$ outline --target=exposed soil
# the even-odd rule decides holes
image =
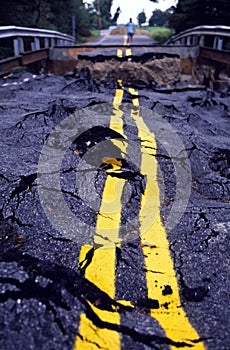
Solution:
[[[111,78],[118,79],[122,78],[125,82],[130,83],[141,83],[148,86],[153,84],[154,85],[159,85],[171,83],[175,81],[180,79],[181,72],[180,59],[170,58],[163,58],[145,62],[147,63],[138,63],[130,61],[122,62],[115,60],[111,60],[102,62],[98,62],[94,63],[92,61],[82,60],[78,60],[76,67],[76,71],[80,72],[82,68],[88,68],[93,79],[101,81],[107,78]]]

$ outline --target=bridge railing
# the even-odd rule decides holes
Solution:
[[[12,44],[14,51],[14,55],[17,56],[30,50],[33,51],[39,50],[43,48],[47,48],[57,46],[75,46],[75,39],[74,37],[57,31],[40,29],[32,28],[21,27],[11,26],[0,26],[0,44],[2,39],[8,39],[6,40],[12,39]],[[30,48],[25,51],[25,42],[28,42],[28,38],[30,43]]]
[[[226,49],[230,50],[230,26],[206,26],[198,26],[184,31],[177,34],[173,36],[167,41],[166,45],[196,45],[209,47],[220,50]]]

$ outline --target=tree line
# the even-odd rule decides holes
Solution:
[[[230,26],[230,4],[229,0],[179,0],[176,7],[172,7],[172,12],[169,16],[169,20],[168,25],[173,28],[174,28],[177,33],[184,30],[197,26],[202,25],[223,25]]]
[[[152,12],[152,15],[149,20],[149,26],[162,26],[169,27],[175,30],[176,33],[196,26],[203,25],[223,25],[230,26],[230,5],[229,0],[185,0],[178,0],[177,5],[171,7],[164,12],[158,9]],[[138,16],[139,24],[146,22],[146,18],[143,10]],[[155,2],[159,2],[156,0],[149,0]]]
[[[60,31],[68,34],[72,34],[72,16],[74,16],[76,25],[74,34],[77,36],[88,36],[91,34],[90,29],[95,29],[99,27],[98,16],[98,1],[96,0],[92,3],[86,3],[82,0],[9,0],[0,2],[0,26],[12,25],[37,28],[43,28]],[[101,27],[107,27],[114,21],[110,13],[112,4],[112,0],[100,0],[100,7]],[[114,16],[116,21],[119,15],[118,9]]]

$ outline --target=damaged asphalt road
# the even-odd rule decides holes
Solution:
[[[74,112],[102,103],[112,103],[117,83],[112,78],[97,83],[91,79],[89,72],[64,77],[52,76],[33,76],[29,73],[19,74],[0,81],[1,164],[0,175],[1,198],[0,237],[1,241],[0,270],[0,348],[8,350],[19,349],[72,349],[78,332],[80,315],[83,311],[97,327],[120,331],[122,349],[169,349],[171,344],[181,349],[186,344],[173,342],[150,314],[150,309],[158,307],[157,301],[148,298],[145,276],[146,271],[139,237],[116,248],[116,296],[115,300],[85,278],[85,272],[97,247],[92,247],[87,254],[87,262],[79,265],[80,246],[78,242],[61,235],[48,219],[39,200],[37,180],[37,167],[42,148],[53,128]],[[192,179],[191,196],[185,212],[177,226],[172,229],[168,228],[168,240],[179,284],[181,301],[190,321],[208,349],[229,350],[229,284],[230,180],[230,91],[216,92],[202,88],[191,90],[174,84],[171,89],[142,88],[139,92],[139,105],[159,114],[172,126],[183,143],[191,163]],[[62,164],[61,186],[65,197],[75,215],[84,222],[94,226],[97,218],[97,212],[83,203],[77,191],[76,170],[80,160],[95,145],[115,137],[114,131],[110,129],[108,124],[89,131],[74,140],[67,151]],[[164,223],[175,199],[176,176],[173,163],[161,142],[157,140],[157,159],[159,166],[159,185],[164,191],[161,201],[161,215]],[[131,201],[122,211],[122,222],[134,217],[147,181],[138,169],[138,162],[130,161],[124,162],[115,146],[112,155],[123,168],[122,177],[130,180]],[[105,161],[98,169],[94,184],[96,193],[101,196],[108,172],[117,177],[116,163],[112,166]],[[119,325],[102,322],[95,312],[92,304],[103,310],[115,310],[119,313],[121,321]],[[131,104],[133,97],[125,85],[123,101]],[[127,125],[126,133],[135,140],[137,130]],[[165,286],[161,293],[171,294],[170,286]],[[130,301],[133,306],[122,305],[121,300]],[[87,185],[84,189],[86,197],[91,198]],[[86,128],[83,118],[80,123]],[[97,161],[90,166],[96,167]]]

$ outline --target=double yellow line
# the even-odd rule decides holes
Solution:
[[[169,249],[169,245],[166,233],[161,220],[160,211],[160,198],[159,187],[157,182],[156,141],[153,134],[149,130],[140,114],[138,94],[133,88],[128,88],[133,97],[133,108],[131,112],[131,117],[135,121],[141,146],[142,159],[140,173],[146,176],[147,180],[146,188],[141,200],[141,206],[139,214],[141,244],[146,268],[146,278],[148,290],[148,298],[158,300],[159,308],[150,310],[151,316],[155,318],[164,330],[167,337],[175,343],[170,349],[176,349],[179,343],[184,343],[184,348],[191,348],[199,350],[205,349],[203,342],[199,341],[199,336],[189,321],[181,305],[177,280]],[[108,175],[105,183],[100,210],[98,217],[94,239],[95,244],[103,246],[94,250],[92,261],[85,270],[85,278],[90,281],[108,295],[111,299],[115,300],[115,280],[116,248],[115,243],[119,242],[119,232],[122,206],[121,201],[122,193],[126,180]],[[75,350],[95,350],[99,348],[110,350],[121,350],[121,340],[120,335],[116,330],[96,326],[83,312],[80,316],[79,330],[74,347]],[[119,87],[116,91],[113,103],[114,110],[110,123],[110,128],[116,131],[126,138],[123,129],[123,113],[119,108],[122,102],[124,91],[122,87],[122,81],[119,81]],[[110,311],[101,309],[88,301],[88,306],[101,322],[119,326],[120,322],[120,316],[118,311],[115,307]],[[83,266],[87,253],[93,248],[90,246],[82,246],[79,262]],[[126,150],[126,143],[113,139],[114,144],[119,148],[123,154]],[[132,306],[129,301],[119,301],[120,304]],[[131,54],[131,50],[126,48],[126,56]],[[117,54],[120,58],[123,53],[118,50]]]

